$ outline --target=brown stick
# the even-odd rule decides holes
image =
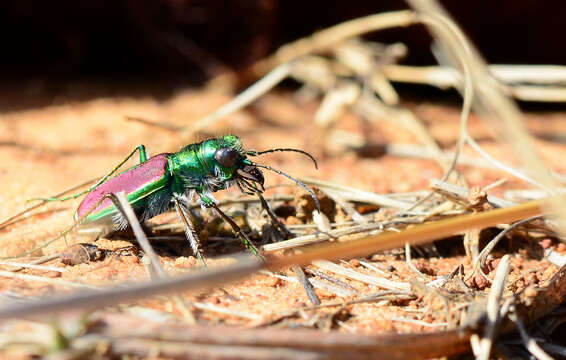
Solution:
[[[268,259],[268,265],[277,267],[286,266],[292,264],[305,264],[318,259],[325,259],[330,260],[343,258],[363,256],[384,250],[402,247],[406,243],[413,245],[423,244],[462,232],[466,230],[477,228],[484,228],[503,223],[509,223],[542,214],[543,210],[548,204],[549,200],[539,200],[524,204],[480,213],[460,216],[416,226],[398,233],[388,233],[369,236],[365,238],[348,242],[339,242],[309,247],[302,249],[303,253],[292,257],[272,257]]]
[[[200,344],[200,350],[214,351],[229,347],[233,349],[232,358],[239,358],[240,347],[248,354],[256,353],[265,355],[258,358],[269,358],[262,350],[276,349],[281,350],[280,354],[296,355],[319,354],[318,358],[351,358],[423,359],[460,353],[469,350],[469,333],[465,331],[449,331],[433,334],[400,334],[373,335],[351,334],[333,331],[323,335],[318,330],[300,329],[248,329],[225,327],[208,327],[177,325],[147,322],[142,326],[138,326],[141,319],[114,313],[106,313],[99,318],[101,325],[96,333],[114,339],[138,339],[138,344],[143,340],[164,341],[184,344],[186,353],[195,344]],[[284,359],[291,358],[284,355]]]

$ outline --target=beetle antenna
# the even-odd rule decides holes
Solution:
[[[319,202],[317,197],[313,190],[309,188],[309,187],[299,180],[279,170],[266,165],[261,164],[253,163],[254,166],[260,167],[274,172],[285,177],[286,177],[294,182],[299,186],[306,190],[311,196],[315,202],[317,209],[322,214]]]
[[[252,156],[257,156],[269,153],[278,152],[295,152],[300,153],[310,158],[314,163],[316,169],[318,169],[318,167],[317,160],[309,153],[305,151],[299,149],[289,148],[274,148],[276,149],[271,149],[263,151],[255,151],[251,150],[247,152],[247,155]]]

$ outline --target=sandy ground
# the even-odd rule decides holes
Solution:
[[[125,120],[124,116],[136,116],[180,125],[188,124],[215,109],[230,98],[211,92],[185,91],[162,103],[150,98],[109,98],[51,106],[30,110],[0,114],[0,220],[25,207],[26,199],[54,194],[92,178],[99,177],[112,168],[138,144],[145,144],[151,154],[176,151],[188,141],[177,132],[154,128]],[[429,180],[442,176],[441,169],[431,160],[400,158],[382,154],[364,158],[351,150],[325,154],[320,145],[326,141],[312,121],[318,103],[297,103],[291,94],[273,94],[265,97],[251,108],[228,117],[206,130],[209,136],[230,133],[239,134],[247,148],[295,147],[309,151],[319,159],[319,171],[315,170],[308,159],[294,154],[267,154],[261,161],[299,177],[313,177],[381,193],[396,193],[427,189]],[[201,324],[238,324],[251,326],[286,310],[310,305],[301,285],[260,274],[256,274],[224,287],[231,297],[219,290],[182,294],[184,299],[210,304],[241,312],[242,316],[228,316],[202,310],[196,313]],[[435,324],[447,321],[436,309],[443,304],[420,295],[416,300],[395,303],[381,302],[350,305],[340,328],[344,331],[370,333],[424,331],[435,331]],[[0,231],[0,257],[13,256],[35,248],[72,224],[74,211],[81,199],[52,204],[41,209],[51,211],[32,216]],[[55,260],[47,264],[60,268],[61,272],[26,269],[25,273],[96,286],[109,286],[121,281],[144,280],[148,276],[142,263],[135,256],[109,256],[105,260],[69,267]],[[566,148],[555,136],[566,129],[563,113],[528,114],[528,126],[537,135],[536,144],[541,155],[555,171],[566,174]],[[425,121],[431,133],[444,148],[454,148],[458,132],[459,109],[440,105],[409,103],[409,107]],[[415,137],[401,126],[384,119],[370,125],[349,114],[340,119],[335,128],[368,137],[374,144],[415,143]],[[558,269],[544,260],[535,260],[523,251],[516,250],[511,275],[517,278],[516,290],[523,289],[529,282],[522,277],[525,270],[533,270],[529,283],[547,280]],[[514,159],[509,148],[492,138],[495,134],[474,117],[470,120],[470,132],[488,152],[498,158],[520,167],[520,159]],[[1,279],[0,293],[9,291],[24,296],[44,296],[70,290],[74,287],[11,279]],[[408,281],[416,276],[407,269],[402,251],[367,258],[391,280]],[[469,272],[471,264],[459,253],[452,256],[415,259],[419,266],[434,276],[450,274],[461,262]],[[188,271],[200,265],[189,251],[173,254],[159,247],[165,269],[171,274]],[[461,166],[471,186],[485,186],[507,175],[497,170],[467,166]],[[175,314],[180,312],[168,298],[140,301],[137,305]],[[379,288],[337,276],[336,278],[348,284],[360,295],[374,294]],[[501,196],[506,189],[524,188],[526,184],[510,178],[507,183],[489,193]],[[128,245],[127,241],[102,239],[97,243],[101,248],[113,249]],[[33,255],[56,253],[65,248],[65,242],[61,239]],[[316,290],[323,304],[344,300],[331,292]],[[266,172],[266,185],[289,183],[283,178]],[[271,189],[267,194],[292,194],[297,190],[294,186]],[[372,273],[354,260],[341,265],[365,273]],[[334,308],[319,311],[320,318],[334,315]],[[219,198],[238,195],[235,189],[217,194]],[[210,266],[219,266],[232,261],[211,259]],[[434,325],[418,325],[401,319],[420,320]],[[66,238],[69,243],[77,241],[72,235]],[[465,151],[467,155],[478,157],[473,152]],[[293,276],[288,268],[284,273]]]

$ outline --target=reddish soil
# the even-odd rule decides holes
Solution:
[[[0,220],[25,207],[26,199],[54,194],[90,179],[99,177],[116,165],[138,144],[145,144],[151,154],[175,151],[193,139],[183,139],[179,133],[124,120],[127,115],[185,125],[197,120],[227,101],[229,97],[206,91],[185,91],[162,103],[152,99],[110,98],[0,114]],[[352,150],[326,156],[319,145],[325,141],[312,120],[318,103],[298,104],[291,94],[270,94],[250,108],[228,117],[206,130],[211,135],[234,133],[242,138],[247,148],[295,147],[311,152],[319,161],[319,171],[315,170],[308,159],[291,153],[266,155],[261,161],[299,177],[314,177],[379,193],[396,193],[427,189],[430,179],[443,176],[435,161],[394,157],[389,155],[362,157]],[[182,298],[242,312],[255,318],[222,315],[202,309],[196,313],[198,322],[204,324],[224,323],[251,326],[293,309],[310,305],[301,285],[261,274],[256,274],[223,287],[232,297],[219,290],[182,294]],[[348,305],[349,316],[342,317],[339,327],[344,331],[375,333],[429,332],[439,328],[401,321],[397,319],[414,319],[433,324],[447,321],[438,299],[423,295],[414,300],[399,302],[378,302]],[[0,231],[0,257],[15,256],[38,246],[72,224],[73,214],[80,199],[43,207],[51,211],[30,217]],[[98,286],[108,286],[122,281],[145,280],[148,276],[142,263],[134,256],[110,256],[103,260],[69,267],[56,259],[47,264],[60,268],[62,273],[26,269],[24,273]],[[561,160],[566,154],[566,146],[554,140],[544,140],[565,129],[564,113],[527,114],[528,127],[538,136],[535,145],[550,167],[559,173],[566,173],[566,163]],[[425,103],[408,105],[425,121],[431,133],[444,148],[453,149],[457,138],[459,112],[457,108]],[[415,143],[416,139],[405,128],[384,120],[370,126],[354,116],[347,115],[337,123],[337,128],[366,136],[374,143]],[[533,259],[527,250],[515,249],[510,281],[517,281],[512,290],[519,291],[529,285],[547,280],[557,269],[546,261]],[[45,296],[74,289],[68,287],[16,279],[1,279],[0,293],[8,291],[25,296]],[[408,281],[416,277],[408,268],[401,251],[369,257],[372,264],[385,272],[389,280]],[[419,258],[412,259],[421,271],[433,276],[448,275],[462,262],[466,272],[471,271],[471,265],[461,253],[447,257]],[[474,117],[470,120],[470,132],[489,153],[519,167],[521,159],[514,159],[508,147],[492,139],[493,133]],[[180,255],[171,255],[166,246],[158,246],[165,269],[172,274],[188,271],[201,265],[191,254],[188,248]],[[462,165],[461,169],[472,186],[485,186],[507,175],[497,170]],[[180,314],[169,298],[139,301],[140,306]],[[310,321],[316,325],[335,313],[335,307],[317,311],[320,321],[298,317],[279,326],[292,326],[293,322],[304,325]],[[332,275],[351,286],[361,295],[368,295],[380,290],[373,286]],[[520,180],[510,179],[507,183],[489,193],[501,197],[505,190],[527,187]],[[101,248],[114,249],[132,244],[128,241],[103,239],[96,243]],[[38,256],[60,252],[66,245],[62,239],[33,254]],[[330,292],[316,290],[323,304],[345,300]],[[285,178],[266,172],[266,186],[288,183]],[[280,187],[268,190],[267,194],[293,194],[297,187]],[[373,274],[354,260],[343,265],[363,273]],[[217,260],[208,258],[211,267],[231,263],[230,259]],[[479,279],[473,285],[486,294],[490,287]],[[218,193],[218,198],[238,195],[238,189]],[[173,215],[162,215],[161,221],[176,220]],[[70,234],[67,243],[77,242],[77,238]],[[544,246],[557,246],[548,239]],[[208,256],[214,255],[216,250],[207,249]],[[478,157],[474,152],[464,151],[467,155]],[[237,242],[230,250],[239,250]],[[533,274],[525,275],[525,270],[533,270]],[[289,268],[284,273],[295,276]]]

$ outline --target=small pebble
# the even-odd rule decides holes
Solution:
[[[486,270],[488,273],[497,269],[497,267],[500,261],[500,259],[489,259],[486,263]]]
[[[360,261],[357,259],[350,259],[349,262],[350,265],[354,267],[356,267],[360,266]]]
[[[425,262],[424,262],[419,261],[415,263],[415,267],[422,273],[431,276],[435,276],[436,274],[436,272]]]
[[[481,275],[477,275],[473,278],[471,286],[475,289],[478,290],[482,290],[489,286],[490,286],[490,282]]]

